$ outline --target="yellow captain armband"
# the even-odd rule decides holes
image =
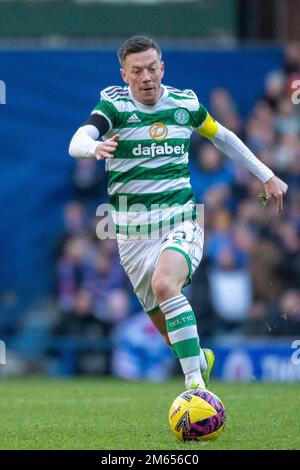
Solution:
[[[196,132],[205,137],[209,139],[213,139],[216,134],[218,130],[218,125],[217,121],[212,118],[209,114],[207,114],[206,118],[199,128],[195,129]]]

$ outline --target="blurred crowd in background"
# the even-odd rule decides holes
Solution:
[[[279,216],[273,203],[263,205],[257,196],[263,191],[263,184],[248,172],[223,155],[208,141],[196,134],[192,135],[190,151],[191,182],[197,202],[205,204],[205,246],[203,258],[191,284],[185,291],[197,316],[200,338],[204,343],[221,335],[230,335],[271,337],[300,335],[300,107],[292,103],[293,82],[300,79],[300,49],[296,44],[286,47],[284,69],[272,71],[265,79],[265,93],[255,104],[246,119],[242,120],[233,96],[225,89],[213,89],[209,109],[211,115],[229,129],[236,133],[257,156],[288,184],[289,190],[284,202],[284,212]],[[64,228],[57,246],[54,303],[42,310],[51,312],[47,318],[33,309],[21,334],[15,336],[11,347],[26,346],[26,331],[41,325],[40,332],[35,338],[37,347],[53,359],[48,368],[47,373],[104,373],[110,371],[119,376],[129,378],[163,379],[173,370],[176,361],[148,318],[143,312],[119,260],[116,240],[97,238],[96,227],[100,219],[95,215],[98,205],[107,201],[107,182],[103,163],[91,159],[74,161],[73,181],[75,198],[64,207]],[[48,342],[49,332],[55,340]],[[28,340],[33,345],[32,333]]]
[[[300,109],[292,101],[292,96],[295,92],[294,82],[300,78],[300,48],[294,44],[286,48],[284,69],[271,72],[265,79],[265,93],[255,105],[245,122],[241,120],[233,98],[223,89],[214,90],[211,97],[210,112],[220,122],[239,136],[261,161],[273,169],[274,173],[288,184],[289,190],[284,202],[284,211],[279,217],[273,204],[263,207],[258,198],[263,186],[257,179],[240,167],[234,166],[229,159],[225,158],[208,142],[197,142],[191,153],[191,181],[198,201],[203,201],[205,205],[206,239],[205,254],[199,274],[208,287],[200,292],[196,282],[192,291],[193,305],[198,315],[200,332],[203,325],[203,333],[213,335],[222,332],[236,331],[248,335],[296,335],[300,333],[300,167]],[[208,307],[204,309],[200,298],[209,291]],[[207,319],[203,324],[202,315]]]

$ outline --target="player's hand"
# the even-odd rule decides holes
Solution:
[[[95,157],[97,160],[101,160],[107,158],[113,158],[114,155],[113,155],[118,145],[118,141],[120,138],[120,134],[116,134],[110,139],[105,140],[107,141],[101,142],[100,142],[95,151]]]
[[[279,214],[282,212],[283,208],[283,197],[286,193],[288,189],[288,185],[283,181],[277,177],[273,175],[264,185],[266,200],[268,201],[270,200],[277,204],[277,210]]]

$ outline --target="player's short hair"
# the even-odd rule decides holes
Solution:
[[[162,54],[161,50],[158,45],[153,39],[143,36],[136,35],[136,36],[131,37],[124,42],[121,46],[118,52],[118,58],[122,66],[126,58],[129,54],[143,52],[149,49],[155,49],[161,60]]]

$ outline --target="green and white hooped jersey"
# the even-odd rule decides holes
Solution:
[[[120,137],[113,159],[106,159],[106,169],[108,176],[108,186],[109,202],[114,208],[114,217],[117,233],[131,238],[139,234],[154,234],[168,226],[172,228],[183,221],[195,218],[195,202],[190,183],[190,176],[188,166],[188,154],[191,134],[194,128],[198,128],[205,120],[208,113],[204,106],[200,104],[193,90],[182,91],[171,87],[162,85],[163,92],[158,102],[153,106],[142,105],[133,99],[130,88],[114,86],[104,89],[101,93],[101,100],[91,113],[102,114],[108,121],[110,126],[108,131],[103,137],[103,141],[118,133]]]

